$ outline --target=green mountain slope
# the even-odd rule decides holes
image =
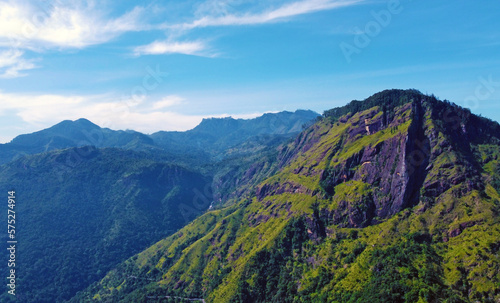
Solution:
[[[211,179],[182,167],[151,160],[148,153],[141,153],[117,149],[97,149],[90,146],[56,151],[22,158],[2,166],[0,172],[0,188],[4,192],[15,189],[17,198],[16,211],[17,217],[16,234],[18,241],[17,257],[18,295],[19,302],[59,302],[68,299],[93,282],[102,278],[106,272],[132,255],[144,249],[159,240],[173,233],[207,209],[212,200],[209,190]],[[4,291],[0,301],[5,302],[9,296]],[[2,238],[1,250],[5,251],[6,239]],[[6,227],[6,216],[2,216],[0,223]],[[7,275],[5,267],[3,274]]]
[[[278,171],[254,187],[254,191],[231,206],[206,213],[173,235],[162,240],[113,269],[104,278],[73,298],[72,302],[102,301],[107,302],[156,302],[167,295],[188,298],[202,298],[207,302],[493,302],[500,300],[500,224],[498,214],[500,210],[500,124],[473,115],[467,110],[413,91],[390,90],[379,93],[362,102],[356,101],[344,107],[327,111],[322,119],[302,132],[294,141],[280,148],[277,157]]]

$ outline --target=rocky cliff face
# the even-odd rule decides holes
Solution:
[[[298,137],[288,149],[296,152],[291,156],[281,155],[289,167],[295,167],[291,170],[284,168],[282,175],[291,174],[295,177],[272,178],[257,189],[257,198],[262,201],[266,197],[288,193],[300,193],[323,198],[338,198],[336,190],[338,185],[343,184],[356,188],[362,184],[373,185],[371,189],[355,198],[351,197],[338,200],[337,206],[329,215],[335,223],[344,226],[359,227],[368,225],[391,216],[405,208],[417,204],[419,196],[419,189],[426,175],[425,170],[429,160],[429,144],[424,134],[423,123],[423,111],[420,99],[395,108],[390,120],[378,106],[361,112],[342,116],[329,129],[327,120]],[[300,182],[294,182],[298,178],[310,179],[312,183],[321,185],[309,187]]]
[[[298,182],[277,180],[273,182],[266,182],[256,190],[258,199],[262,200],[267,196],[286,193],[302,193],[314,196],[336,200],[336,187],[341,184],[351,185],[360,184],[369,184],[371,189],[354,200],[341,199],[334,211],[326,215],[333,218],[333,223],[348,227],[363,227],[391,217],[405,208],[416,206],[419,202],[432,205],[437,197],[453,186],[460,185],[462,194],[485,188],[480,175],[480,165],[474,158],[467,129],[481,129],[479,120],[464,122],[471,115],[467,110],[449,107],[443,112],[442,104],[430,97],[421,95],[407,103],[393,108],[389,114],[377,106],[354,114],[350,113],[342,116],[333,124],[331,129],[324,130],[320,124],[299,136],[288,150],[295,150],[294,156],[281,154],[287,165],[298,167],[291,172],[297,177],[315,179],[318,175],[320,188],[309,188]],[[487,134],[483,143],[497,142],[498,138]],[[310,150],[314,151],[314,157],[303,158]],[[326,144],[332,138],[334,144]]]

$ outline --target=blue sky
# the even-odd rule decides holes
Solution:
[[[282,0],[92,1],[0,0],[0,142],[7,142],[17,135],[42,129],[67,119],[86,118],[104,127],[115,129],[133,129],[147,133],[163,130],[187,130],[198,124],[203,117],[254,117],[266,112],[302,109],[310,109],[320,112],[389,88],[414,88],[470,108],[475,113],[500,121],[500,2],[496,0],[474,1],[346,0]]]

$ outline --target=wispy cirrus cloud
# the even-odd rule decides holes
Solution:
[[[13,78],[25,76],[23,72],[37,67],[32,59],[25,59],[25,52],[42,53],[47,50],[81,49],[93,45],[105,43],[126,32],[142,30],[147,27],[142,21],[144,9],[137,7],[122,15],[114,18],[107,17],[94,1],[76,1],[68,2],[56,1],[52,2],[16,1],[9,0],[0,2],[0,78]]]
[[[127,32],[148,31],[162,29],[166,30],[166,38],[156,40],[148,44],[133,47],[132,52],[134,56],[181,54],[208,57],[213,57],[217,55],[207,41],[183,37],[189,36],[194,29],[218,26],[229,26],[252,25],[284,21],[296,16],[324,10],[334,9],[356,4],[365,0],[303,0],[291,2],[286,1],[279,6],[271,6],[266,2],[259,1],[239,7],[240,1],[218,1],[210,0],[201,2],[190,22],[166,25],[153,25],[149,23],[151,16],[146,8],[136,6],[122,14],[112,16],[94,0],[77,0],[69,2],[58,1],[48,2],[37,2],[29,0],[0,0],[0,78],[12,78],[26,76],[25,71],[38,67],[25,56],[26,52],[42,53],[48,50],[82,49],[94,45],[106,43]]]
[[[21,56],[25,53],[21,52],[23,51],[10,49],[11,50],[0,51],[0,78],[13,78],[25,76],[26,74],[22,73],[23,71],[32,69],[37,67],[32,60],[25,59]]]
[[[283,21],[289,18],[297,16],[325,10],[335,9],[353,5],[363,2],[365,0],[303,0],[285,4],[276,8],[267,9],[263,11],[254,13],[226,14],[222,16],[216,16],[208,15],[200,17],[192,22],[173,25],[168,27],[175,29],[181,29],[188,30],[196,28],[215,26],[226,26],[255,25]]]
[[[288,20],[295,16],[354,5],[365,0],[303,0],[291,2],[287,1],[276,8],[263,1],[242,6],[240,12],[237,4],[242,1],[217,1],[211,0],[200,2],[199,8],[193,16],[193,21],[175,24],[154,25],[150,24],[151,13],[144,7],[136,6],[127,12],[117,16],[111,16],[94,0],[77,0],[69,2],[57,1],[40,3],[28,0],[0,0],[0,48],[28,50],[38,52],[42,52],[48,49],[81,49],[89,46],[106,43],[127,32],[156,30],[162,29],[167,31],[165,39],[158,39],[150,43],[133,48],[134,56],[151,55],[182,54],[209,57],[216,56],[207,42],[190,39],[178,40],[182,36],[187,35],[196,28],[223,26],[254,25]],[[9,72],[10,78],[23,75],[17,71],[33,68],[25,58],[18,66]]]
[[[175,24],[165,24],[157,27],[168,31],[167,36],[172,37],[177,37],[185,35],[198,28],[214,27],[219,26],[231,26],[254,25],[286,21],[293,17],[325,10],[330,10],[353,5],[366,1],[364,0],[305,0],[282,4],[281,6],[271,8],[267,7],[257,12],[250,12],[230,13],[236,9],[232,5],[234,1],[207,0],[201,3],[198,7],[195,19],[190,22]],[[140,46],[134,49],[135,56],[147,55],[171,54],[176,53],[209,57],[215,57],[215,53],[210,53],[208,44],[200,41],[183,42],[175,41],[171,38],[164,41],[155,41],[147,45]]]

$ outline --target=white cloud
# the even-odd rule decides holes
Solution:
[[[173,54],[176,53],[180,54],[204,56],[203,53],[207,48],[205,44],[201,41],[183,42],[156,41],[155,41],[150,44],[137,47],[134,49],[134,53],[136,56],[145,55]]]
[[[33,60],[29,60],[22,58],[23,52],[18,50],[7,50],[3,51],[0,51],[0,78],[12,78],[24,76],[26,75],[20,71],[29,70],[37,67],[33,62]]]
[[[356,4],[364,0],[303,0],[290,3],[274,8],[255,13],[229,14],[229,1],[207,1],[200,5],[202,9],[194,14],[196,19],[192,22],[173,25],[149,25],[146,21],[150,18],[144,8],[136,7],[126,13],[116,17],[110,17],[96,0],[76,0],[68,2],[58,1],[43,1],[39,3],[27,0],[0,0],[0,47],[12,49],[30,50],[39,52],[48,49],[80,49],[93,45],[105,43],[126,32],[135,31],[142,31],[162,28],[171,30],[168,40],[158,40],[146,45],[139,46],[134,49],[134,55],[182,54],[212,57],[216,56],[208,52],[206,43],[199,41],[174,41],[176,36],[192,29],[202,27],[259,24],[280,21],[294,16]],[[19,71],[35,67],[26,61],[5,73],[11,77],[20,76]]]
[[[103,127],[114,129],[132,129],[147,133],[162,130],[185,130],[195,127],[204,116],[193,116],[164,111],[159,108],[155,110],[142,112],[135,106],[131,106],[127,101],[113,102],[111,96],[80,96],[48,95],[28,95],[0,93],[0,117],[4,114],[15,115],[23,121],[28,129],[49,127],[63,120],[75,120],[81,118],[86,118]],[[177,97],[170,97],[157,102],[156,106],[162,105],[166,106],[166,100],[172,104],[183,98]]]
[[[68,96],[52,95],[48,94],[44,95],[30,95],[8,94],[0,93],[0,114],[6,112],[6,111],[13,112],[24,121],[29,124],[38,125],[43,125],[50,121],[64,120],[63,117],[67,111],[70,115],[79,110],[80,105],[84,103],[85,98],[81,96]]]
[[[171,95],[165,97],[161,100],[153,104],[153,109],[158,110],[156,109],[161,109],[175,105],[181,104],[184,99],[184,98],[175,95]]]
[[[207,0],[198,4],[194,13],[195,17],[203,16],[208,14],[213,16],[217,16],[226,15],[232,10],[239,4],[240,4],[242,0]]]
[[[356,4],[364,0],[303,0],[283,5],[277,8],[268,10],[258,13],[250,14],[250,13],[235,15],[237,14],[227,14],[223,16],[214,17],[209,15],[201,17],[198,19],[190,23],[185,23],[172,26],[170,27],[187,30],[201,27],[218,26],[245,25],[251,25],[275,22],[296,16],[324,10],[329,10],[339,8]]]
[[[0,49],[0,78],[14,78],[26,75],[21,72],[38,67],[30,60],[23,58],[25,50],[40,52],[49,49],[68,49],[83,48],[88,46],[107,42],[125,32],[143,30],[147,25],[141,25],[140,20],[143,14],[143,9],[136,7],[127,13],[115,18],[108,18],[93,1],[78,0],[69,2],[55,1],[45,1],[39,2],[22,0],[16,1],[9,0],[5,1],[0,1]]]
[[[0,3],[0,45],[6,47],[37,50],[56,47],[61,48],[82,48],[87,46],[106,42],[127,31],[141,30],[140,18],[143,12],[142,8],[135,8],[129,12],[117,18],[107,18],[92,1],[74,1],[64,4],[58,0],[51,4],[45,4],[50,7],[42,8],[25,1],[5,1]]]
[[[235,119],[251,119],[259,117],[266,113],[276,113],[279,111],[268,111],[266,112],[257,112],[245,114],[235,114],[229,115],[231,114],[223,114],[216,116],[219,118],[227,117],[231,117]]]
[[[196,28],[219,26],[231,26],[263,24],[268,23],[282,21],[295,16],[311,13],[319,11],[339,8],[356,4],[366,0],[304,0],[291,3],[285,4],[277,8],[265,10],[257,13],[253,13],[233,14],[229,13],[230,8],[233,1],[209,0],[200,4],[195,14],[197,19],[189,23],[185,23],[170,25],[163,25],[158,27],[170,30],[170,37],[178,36],[186,33]],[[175,53],[210,57],[214,57],[217,55],[207,53],[207,47],[205,43],[199,41],[189,42],[174,42],[170,40],[166,41],[156,41],[150,44],[138,47],[133,50],[136,56],[144,55],[171,54]]]

